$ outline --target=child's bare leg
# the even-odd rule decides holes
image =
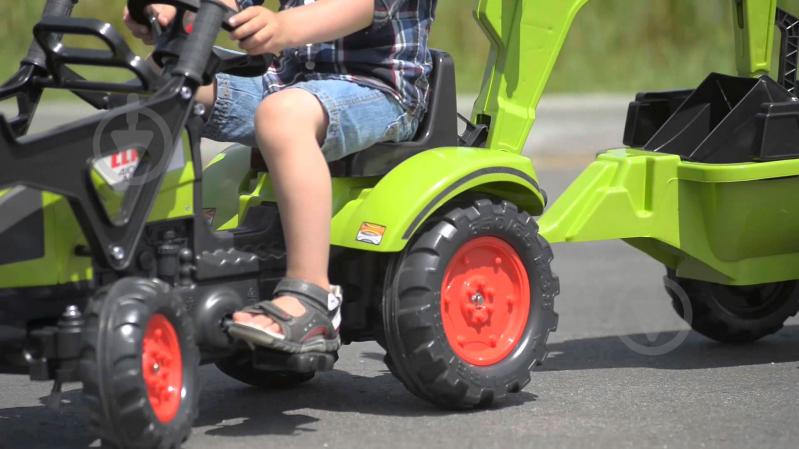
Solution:
[[[214,105],[216,98],[216,80],[209,85],[202,86],[198,89],[195,95],[195,101],[201,104],[205,107],[206,114],[210,114]]]
[[[288,89],[267,97],[257,110],[255,119],[257,140],[270,172],[270,176],[277,196],[287,249],[287,277],[307,281],[329,290],[328,269],[330,224],[332,210],[332,197],[330,173],[320,148],[327,128],[327,118],[324,109],[315,96],[301,89]],[[280,327],[267,316],[240,312],[233,315],[236,322],[245,322],[280,333]],[[305,307],[296,298],[284,296],[273,299],[273,303],[295,317],[305,314]]]

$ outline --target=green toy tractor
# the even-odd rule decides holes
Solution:
[[[17,98],[19,115],[0,121],[0,324],[18,332],[0,346],[4,369],[28,368],[32,380],[55,380],[55,398],[63,382],[82,382],[92,428],[108,446],[128,448],[174,448],[187,438],[196,413],[199,395],[198,364],[215,363],[224,373],[251,385],[270,387],[298,384],[333,366],[337,355],[324,353],[286,354],[249,348],[231,339],[224,330],[233,311],[265,298],[285,271],[285,252],[278,211],[267,168],[254,150],[237,145],[218,155],[207,168],[200,167],[200,134],[204,110],[193,101],[195,90],[221,72],[241,76],[261,76],[271,62],[212,46],[232,11],[216,0],[128,0],[131,15],[144,24],[148,4],[165,3],[178,7],[179,19],[159,34],[153,57],[165,67],[160,73],[131,52],[119,34],[105,22],[70,17],[75,0],[48,0],[42,19],[33,28],[35,42],[17,74],[0,89],[0,99]],[[493,146],[490,112],[483,113],[459,135],[453,62],[446,53],[434,51],[429,109],[414,141],[379,145],[332,164],[334,201],[330,277],[344,289],[341,335],[344,342],[375,340],[386,349],[386,364],[413,394],[447,408],[483,407],[523,388],[530,380],[530,371],[544,360],[546,339],[558,322],[553,305],[559,283],[550,270],[551,248],[540,236],[533,217],[542,213],[546,202],[530,160],[520,154],[522,147]],[[99,110],[97,114],[39,134],[27,134],[43,89],[68,89]],[[124,68],[136,75],[133,81],[119,84],[86,80],[71,69],[74,64]],[[69,35],[94,35],[107,49],[70,46]],[[491,33],[498,19],[483,16],[482,25]],[[195,15],[190,33],[186,28],[189,13]]]
[[[558,322],[553,306],[559,283],[550,270],[551,243],[620,238],[665,264],[677,311],[698,331],[722,341],[748,341],[775,331],[798,307],[796,281],[799,277],[799,208],[791,199],[799,178],[799,102],[795,96],[798,39],[797,20],[771,0],[734,0],[739,77],[713,74],[695,90],[639,94],[630,106],[624,148],[602,153],[545,214],[546,199],[530,160],[520,154],[535,120],[535,110],[575,15],[588,0],[477,0],[474,14],[491,43],[489,68],[471,118],[459,136],[452,60],[443,52],[433,52],[432,94],[424,122],[413,142],[380,145],[332,164],[334,201],[330,280],[344,287],[342,337],[345,342],[375,340],[386,349],[386,364],[413,394],[448,408],[482,407],[526,386],[532,369],[545,359],[545,343]],[[283,272],[285,255],[278,212],[267,169],[252,149],[235,145],[217,156],[206,169],[201,168],[199,144],[203,110],[193,102],[194,91],[218,73],[259,77],[271,61],[212,47],[231,10],[213,0],[128,0],[130,11],[142,22],[149,3],[167,3],[196,16],[191,34],[180,20],[160,34],[154,56],[166,69],[158,74],[132,53],[118,33],[105,22],[70,17],[75,0],[48,0],[42,19],[34,28],[35,42],[16,75],[0,88],[0,99],[17,98],[19,114],[0,123],[0,325],[17,333],[0,344],[2,369],[27,368],[33,380],[55,380],[55,394],[63,382],[82,381],[92,427],[108,446],[126,448],[173,448],[187,438],[197,412],[199,363],[215,363],[224,373],[251,385],[270,387],[298,384],[333,366],[336,355],[317,353],[290,355],[242,347],[224,332],[231,312],[265,297]],[[26,133],[44,89],[69,89],[100,112],[39,135]],[[85,80],[69,68],[74,64],[126,68],[136,80],[120,84]],[[62,36],[93,35],[109,49],[71,48]],[[768,77],[776,28],[783,33],[777,82]]]

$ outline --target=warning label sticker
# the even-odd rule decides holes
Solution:
[[[108,185],[116,191],[125,191],[139,163],[139,152],[135,149],[127,149],[100,159],[95,163],[94,167]]]
[[[360,228],[356,238],[357,241],[376,245],[380,245],[386,230],[386,226],[363,222]]]

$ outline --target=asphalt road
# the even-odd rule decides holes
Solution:
[[[322,374],[299,389],[271,392],[255,390],[228,378],[209,366],[202,369],[204,384],[200,415],[187,449],[282,448],[595,448],[796,448],[799,442],[799,319],[791,319],[783,330],[752,345],[722,346],[690,332],[674,313],[661,286],[662,267],[618,241],[555,246],[554,270],[560,276],[562,292],[555,306],[560,315],[560,328],[550,339],[550,357],[525,390],[488,410],[466,413],[441,412],[407,392],[382,364],[382,350],[374,343],[346,346],[334,371]],[[528,152],[542,161],[541,182],[554,199],[578,173],[578,166],[596,150],[619,143],[624,114],[624,101],[610,99],[604,107],[589,108],[574,99],[560,99],[539,112],[538,140],[532,138]],[[57,413],[41,405],[49,385],[31,383],[23,376],[0,375],[0,449],[81,448],[97,444],[87,432],[79,392],[73,388],[64,395],[67,402]],[[654,356],[646,354],[684,337],[683,341],[667,354]],[[569,144],[558,154],[557,142]]]

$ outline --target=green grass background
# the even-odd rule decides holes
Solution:
[[[695,86],[710,71],[733,72],[732,0],[592,0],[578,16],[549,84],[547,92],[632,92],[640,90]],[[458,69],[459,90],[465,93],[478,91],[486,59],[487,41],[472,20],[472,0],[440,0],[432,36],[432,45],[453,53]],[[4,79],[14,72],[31,39],[31,28],[37,22],[44,0],[0,0],[0,79]],[[80,0],[75,16],[99,18],[111,22],[121,31],[125,28],[120,24],[123,0]],[[799,5],[799,0],[784,0],[790,10]],[[130,41],[137,53],[145,54],[147,49]],[[94,72],[96,78],[111,76]]]

